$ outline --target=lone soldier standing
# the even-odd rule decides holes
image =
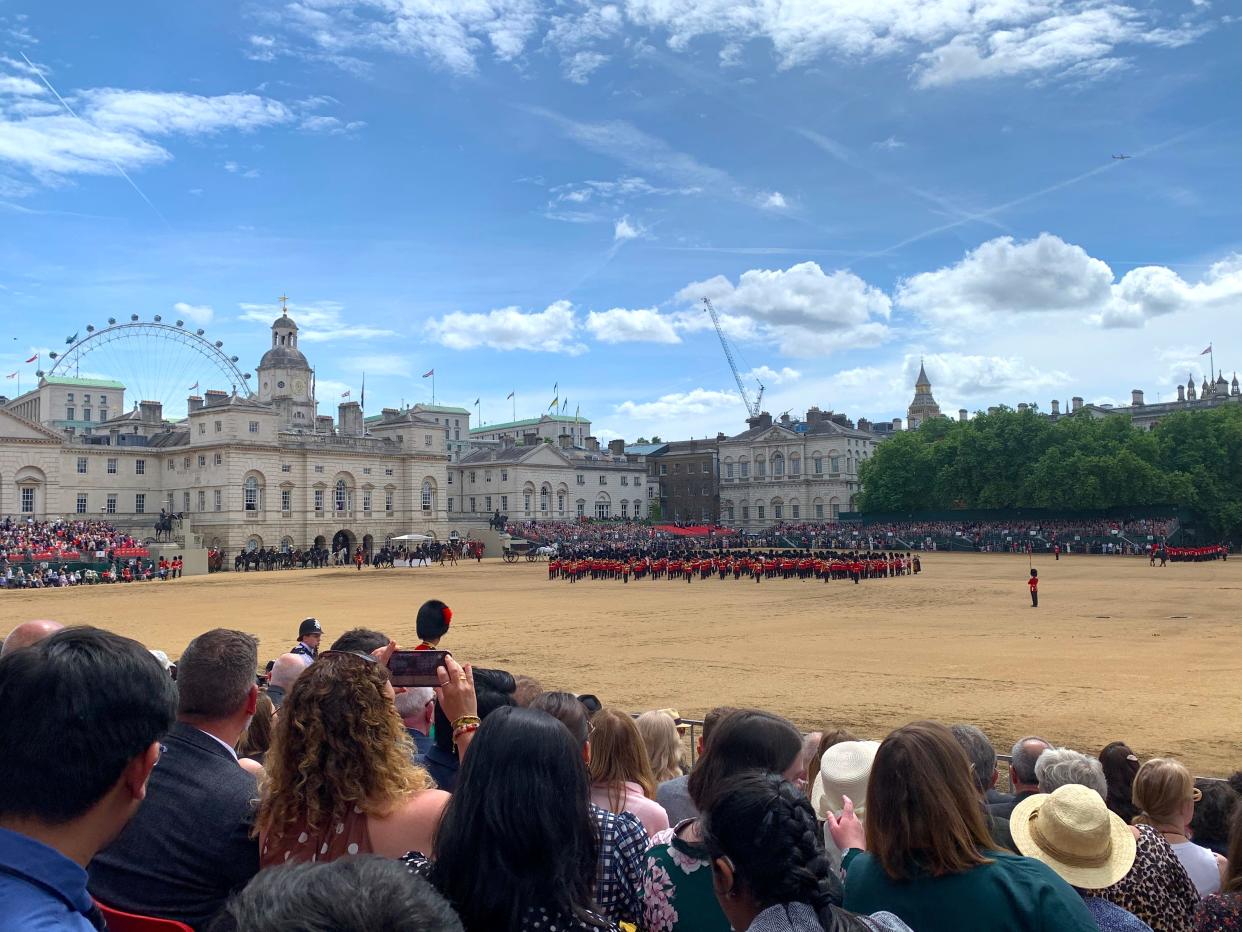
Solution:
[[[1038,607],[1038,570],[1031,568],[1028,583],[1030,594],[1032,607]]]
[[[299,626],[298,641],[290,652],[300,657],[308,667],[317,657],[322,634],[322,627],[316,618],[305,618]]]

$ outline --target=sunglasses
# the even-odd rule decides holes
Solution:
[[[589,714],[593,715],[602,709],[602,703],[594,694],[582,694],[577,697]]]
[[[360,652],[341,650],[327,650],[319,653],[319,659],[325,659],[331,657],[349,657],[362,660],[371,664],[377,664],[378,660],[373,656],[369,654]]]

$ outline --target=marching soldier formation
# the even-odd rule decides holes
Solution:
[[[907,552],[761,552],[741,551],[729,552],[695,551],[687,553],[654,555],[604,548],[587,555],[554,556],[548,563],[548,580],[560,579],[575,583],[581,580],[621,580],[664,579],[691,583],[695,580],[752,580],[757,584],[766,579],[831,581],[851,580],[856,584],[862,580],[912,575],[921,573],[921,561],[918,555]]]

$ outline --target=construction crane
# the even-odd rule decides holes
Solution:
[[[705,307],[710,316],[740,393],[742,399],[750,417],[758,417],[765,386],[756,379],[758,386],[758,393],[754,401],[751,401],[728,342],[723,332],[718,313],[708,297],[704,296],[702,300]]]

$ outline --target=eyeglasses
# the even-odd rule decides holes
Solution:
[[[373,656],[369,654],[360,652],[343,650],[325,650],[319,654],[319,659],[325,659],[331,657],[351,657],[356,659],[360,659],[368,663],[377,664],[378,660]]]

